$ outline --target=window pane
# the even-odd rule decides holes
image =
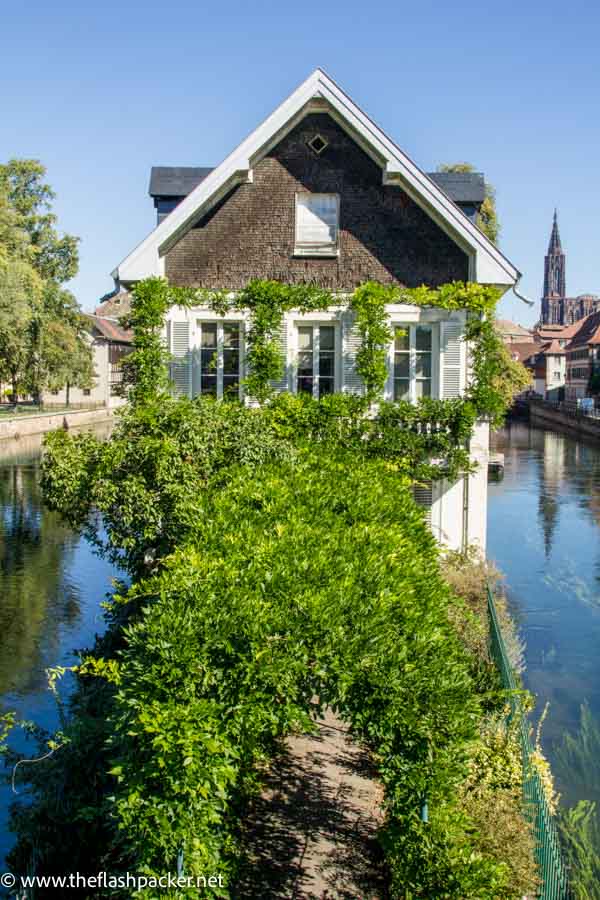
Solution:
[[[216,374],[217,364],[217,350],[203,349],[201,352],[201,374]]]
[[[334,353],[326,352],[319,355],[319,374],[321,377],[325,376],[333,378],[334,376]]]
[[[409,355],[408,353],[395,353],[394,376],[396,378],[404,378],[408,379],[410,370]]]
[[[416,376],[418,377],[431,378],[431,353],[417,353],[416,358]]]
[[[207,348],[211,347],[216,349],[217,343],[217,324],[216,323],[202,323],[201,328],[201,346]]]
[[[223,399],[228,400],[238,399],[239,395],[239,381],[238,376],[224,375],[223,380]]]
[[[313,348],[313,328],[304,326],[298,328],[298,345],[300,350],[308,350]]]
[[[416,347],[417,351],[422,350],[426,350],[430,351],[432,346],[432,336],[431,329],[419,326],[416,329]]]
[[[404,350],[409,351],[409,331],[408,327],[404,328],[395,328],[395,350],[398,351]]]
[[[225,323],[223,329],[223,340],[225,348],[239,348],[239,341],[240,329],[238,323]]]
[[[406,400],[410,398],[409,381],[408,379],[394,379],[394,400]]]
[[[333,377],[329,378],[320,377],[319,382],[319,396],[321,397],[325,395],[334,393],[334,381]]]
[[[337,241],[337,229],[338,207],[336,195],[318,194],[311,195],[303,194],[297,195],[296,214],[296,241],[301,244],[318,244],[331,245]]]
[[[217,381],[216,374],[212,376],[203,376],[201,380],[201,395],[210,395],[216,397],[217,395]]]
[[[416,380],[416,398],[418,399],[421,397],[427,397],[431,396],[431,379],[426,379],[422,380]]]
[[[333,326],[320,326],[320,350],[329,350],[333,351],[334,349],[335,330]]]
[[[311,350],[310,352],[302,352],[298,354],[298,376],[312,376],[313,372],[313,354]]]
[[[224,375],[234,375],[237,377],[239,373],[239,349],[223,349],[223,369]]]
[[[312,395],[313,391],[313,381],[312,377],[298,377],[298,393],[307,393]]]

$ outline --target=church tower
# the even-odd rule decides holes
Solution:
[[[549,243],[548,252],[545,258],[544,281],[542,304],[541,324],[565,324],[566,272],[566,258],[562,248],[558,226],[557,213],[555,209],[552,229]]]

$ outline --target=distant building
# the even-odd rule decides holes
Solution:
[[[44,392],[43,401],[45,407],[60,406],[70,405],[74,407],[93,406],[112,408],[120,405],[125,401],[121,394],[121,388],[123,376],[122,363],[124,357],[131,352],[132,334],[120,324],[118,317],[128,312],[130,308],[130,298],[127,292],[122,291],[104,297],[94,314],[85,314],[90,345],[92,350],[95,376],[93,385],[89,390],[75,387],[63,388],[58,391]]]
[[[532,342],[534,341],[534,336],[531,330],[509,320],[501,319],[496,319],[495,324],[496,331],[498,332],[506,344]]]
[[[592,314],[582,320],[581,325],[566,347],[566,391],[565,400],[575,400],[598,393],[598,387],[594,383],[593,378],[600,369],[600,311]]]
[[[545,261],[541,317],[540,325],[569,325],[600,309],[600,298],[592,294],[583,294],[577,297],[566,297],[566,256],[562,248],[557,219],[557,213],[555,209],[553,224],[548,249]]]

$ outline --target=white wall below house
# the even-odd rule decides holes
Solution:
[[[478,422],[475,426],[470,446],[470,457],[477,467],[471,475],[460,477],[456,482],[442,481],[434,484],[432,493],[431,526],[433,533],[442,545],[452,550],[463,551],[468,546],[475,546],[484,553],[486,548],[487,524],[487,504],[489,448],[489,426],[487,422]]]

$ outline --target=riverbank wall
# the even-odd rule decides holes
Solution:
[[[64,411],[57,413],[48,412],[36,414],[16,416],[12,418],[0,419],[0,441],[12,438],[17,438],[44,433],[62,428],[69,429],[108,421],[114,416],[114,409],[104,408],[96,409]]]
[[[600,419],[585,415],[574,409],[559,408],[542,400],[529,400],[529,414],[530,424],[565,432],[577,438],[586,438],[600,443]]]

